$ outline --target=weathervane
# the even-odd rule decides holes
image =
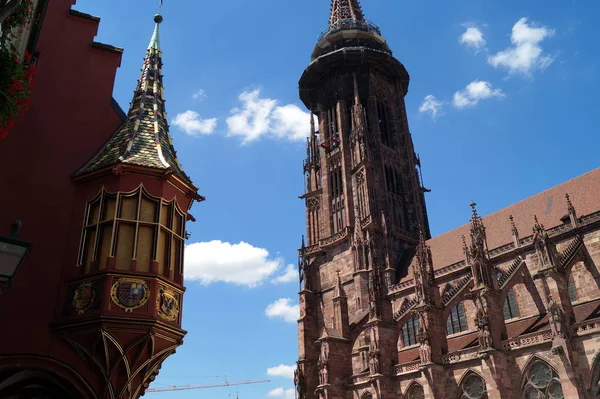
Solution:
[[[158,14],[161,14],[161,10],[163,5],[163,0],[159,0]]]

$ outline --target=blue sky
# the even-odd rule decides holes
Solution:
[[[307,116],[298,99],[297,83],[321,30],[326,27],[330,1],[232,0],[227,1],[165,0],[161,30],[167,105],[172,134],[180,161],[208,200],[190,211],[198,220],[187,227],[192,234],[186,254],[186,292],[184,310],[185,345],[165,363],[153,387],[168,385],[207,384],[228,381],[270,378],[272,383],[147,395],[151,398],[236,398],[292,397],[291,367],[297,358],[296,327],[297,282],[295,270],[296,252],[305,229],[303,203],[297,198],[302,189],[303,136],[309,131]],[[404,64],[412,77],[406,103],[416,151],[421,155],[425,185],[433,191],[426,196],[432,232],[435,236],[469,221],[469,201],[476,200],[480,213],[485,215],[599,166],[598,64],[600,28],[595,27],[600,3],[593,0],[489,0],[435,1],[363,0],[366,17],[378,24],[397,58]],[[79,0],[74,8],[102,17],[97,41],[125,48],[113,94],[126,110],[153,27],[152,18],[158,4],[150,0]]]

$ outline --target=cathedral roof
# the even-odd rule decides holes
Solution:
[[[162,62],[159,35],[159,26],[163,19],[162,15],[156,15],[154,31],[145,55],[142,66],[141,73],[126,119],[117,129],[100,151],[95,154],[74,176],[78,176],[119,164],[126,164],[170,171],[189,184],[193,186],[191,179],[186,175],[178,161],[169,132],[165,108],[164,92],[162,70]]]
[[[568,214],[568,204],[565,195],[569,194],[570,200],[577,212],[578,218],[600,211],[600,167],[561,184],[486,216],[482,218],[486,229],[487,243],[489,251],[513,242],[510,218],[511,214],[521,239],[532,235],[532,228],[535,222],[534,218],[536,215],[541,224],[547,229],[554,228],[564,223],[560,220]],[[470,233],[470,223],[432,238],[428,241],[432,254],[434,268],[439,269],[464,260],[462,239],[463,235],[468,238]]]

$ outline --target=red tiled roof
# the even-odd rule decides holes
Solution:
[[[537,331],[544,327],[548,327],[548,318],[546,314],[542,315],[538,315],[524,319],[522,319],[512,322],[506,323],[507,335],[510,339],[511,338],[521,335]]]
[[[417,347],[415,348],[409,349],[398,352],[399,364],[401,364],[413,361],[418,359],[420,355],[419,348]]]
[[[576,322],[584,321],[591,318],[598,317],[598,313],[600,312],[600,300],[595,300],[595,301],[573,306],[573,310]]]
[[[591,171],[484,217],[483,222],[486,228],[488,248],[493,249],[511,243],[513,239],[509,218],[512,214],[521,239],[531,235],[534,222],[534,215],[537,215],[539,221],[547,229],[557,226],[562,223],[560,219],[567,214],[567,202],[564,194],[569,194],[572,203],[576,210],[578,217],[600,211],[600,167]],[[470,223],[432,238],[427,242],[431,248],[434,268],[439,269],[465,259],[462,250],[463,245],[461,235],[465,236],[469,243]],[[469,209],[465,208],[466,216]],[[409,275],[413,274],[411,269]]]
[[[478,339],[477,332],[473,332],[453,338],[448,338],[448,352],[450,353],[464,349]]]

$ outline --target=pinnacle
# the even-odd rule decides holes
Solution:
[[[358,0],[332,0],[330,19],[329,24],[332,25],[344,20],[359,21],[364,21],[364,17]]]

